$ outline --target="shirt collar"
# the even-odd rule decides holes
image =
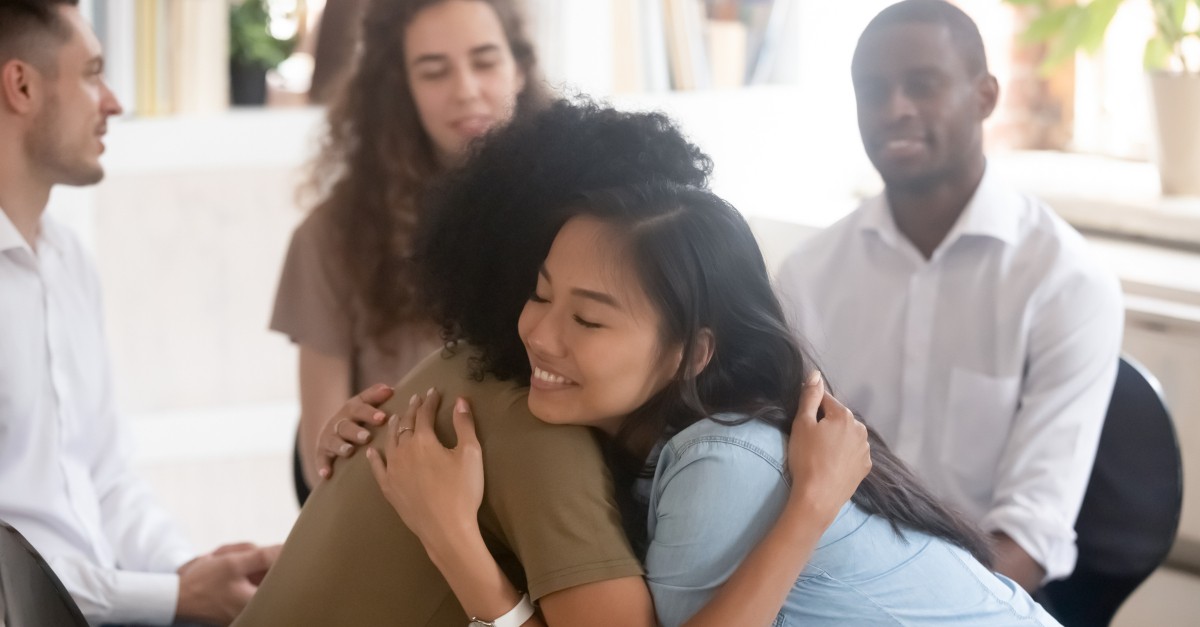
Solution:
[[[991,167],[987,167],[975,193],[939,248],[943,248],[964,235],[989,237],[1013,246],[1017,242],[1020,228],[1019,197],[1016,191],[1003,184],[998,175],[993,172]],[[875,231],[891,245],[905,238],[894,222],[885,192],[865,201],[860,228],[865,231]]]
[[[0,253],[16,249],[21,249],[32,250],[8,215],[1,207],[0,209]]]

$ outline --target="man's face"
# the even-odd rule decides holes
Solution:
[[[866,153],[888,186],[920,189],[964,175],[972,162],[982,156],[982,122],[993,110],[997,96],[995,80],[983,72],[971,73],[948,29],[944,25],[915,22],[884,26],[864,36],[855,53],[852,68],[860,132]]]
[[[103,79],[103,60],[99,42],[76,8],[63,6],[58,9],[60,18],[67,24],[71,32],[70,38],[59,46],[54,62],[56,71],[43,73],[45,99],[32,121],[27,141],[28,151],[34,171],[44,176],[53,184],[84,185],[96,183],[103,178],[103,169],[98,160],[105,148],[102,140],[107,128],[107,118],[121,112],[121,107]]]

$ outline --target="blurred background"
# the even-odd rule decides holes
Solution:
[[[105,48],[107,77],[127,112],[110,123],[105,182],[87,189],[56,188],[50,211],[77,229],[99,264],[120,407],[138,435],[140,465],[202,549],[237,538],[270,543],[284,539],[297,512],[291,484],[290,458],[298,413],[295,350],[284,337],[266,330],[287,239],[313,201],[299,190],[323,124],[324,103],[352,60],[359,0],[82,0]],[[987,127],[991,163],[1023,189],[1044,199],[1087,236],[1122,280],[1127,300],[1126,351],[1160,377],[1184,450],[1185,497],[1181,531],[1170,559],[1121,611],[1117,625],[1194,625],[1200,613],[1200,194],[1200,156],[1159,155],[1176,144],[1200,148],[1200,103],[1159,89],[1165,75],[1200,85],[1200,2],[1178,1],[1181,38],[1162,55],[1160,0],[961,0],[983,32],[991,64],[1002,86],[1002,105]],[[860,147],[848,64],[859,33],[888,0],[524,0],[546,79],[564,92],[590,94],[623,108],[666,110],[715,159],[715,188],[751,219],[772,269],[806,235],[833,222],[882,187]],[[1181,163],[1195,168],[1173,178],[1164,167]]]

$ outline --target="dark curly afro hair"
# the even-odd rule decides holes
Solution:
[[[527,384],[531,369],[517,331],[518,316],[536,284],[537,271],[568,214],[565,209],[585,192],[659,181],[706,189],[712,166],[710,158],[688,140],[665,114],[621,112],[585,99],[559,100],[538,115],[517,120],[487,136],[464,166],[451,173],[423,199],[414,248],[421,294],[433,318],[441,322],[444,340],[471,344],[479,351],[474,374]]]

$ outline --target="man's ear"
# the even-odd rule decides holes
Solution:
[[[987,74],[980,78],[977,88],[977,96],[980,107],[980,121],[985,120],[989,118],[996,109],[998,102],[1000,90],[998,80],[992,74]]]
[[[692,348],[692,371],[698,376],[707,366],[710,362],[715,351],[715,337],[710,329],[704,327],[699,333]]]
[[[28,114],[36,108],[41,96],[42,86],[42,76],[30,63],[17,59],[12,59],[0,66],[0,101],[12,112],[18,114]]]

